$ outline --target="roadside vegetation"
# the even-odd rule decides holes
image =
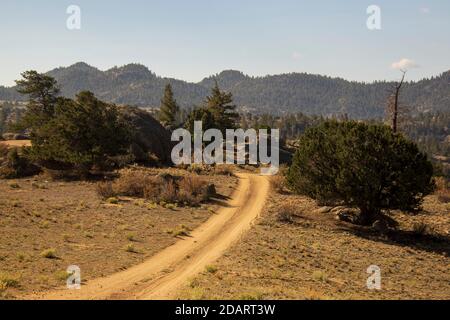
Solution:
[[[426,135],[439,134],[439,144],[433,147],[423,148],[422,135],[418,134],[419,145],[409,139],[413,130],[405,124],[399,132],[377,121],[356,121],[345,118],[332,120],[301,115],[279,117],[238,115],[231,93],[221,91],[217,81],[203,103],[189,111],[181,111],[171,86],[165,88],[158,121],[145,111],[101,101],[88,91],[80,92],[72,99],[61,97],[55,79],[30,70],[17,82],[20,92],[29,98],[13,128],[17,134],[29,136],[32,146],[19,148],[0,144],[0,179],[0,219],[0,298],[10,298],[36,290],[48,290],[64,284],[66,266],[76,263],[82,267],[85,279],[91,279],[122,270],[142,261],[181,238],[186,237],[212,215],[232,193],[236,186],[235,170],[253,170],[258,166],[204,165],[197,164],[174,166],[170,163],[170,132],[181,125],[192,131],[194,121],[203,121],[203,129],[216,128],[222,131],[240,126],[257,129],[282,127],[281,160],[283,164],[278,175],[270,177],[272,193],[261,218],[240,244],[236,244],[217,264],[207,266],[200,277],[191,281],[183,297],[247,299],[278,298],[324,299],[333,298],[448,298],[448,288],[440,284],[448,266],[450,218],[448,214],[450,197],[449,182],[444,159],[439,167],[433,152],[446,152],[444,133],[433,127]],[[370,293],[365,290],[363,281],[368,265],[379,263],[387,279],[387,292]]]

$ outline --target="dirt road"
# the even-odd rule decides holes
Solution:
[[[231,198],[222,209],[205,223],[191,233],[191,236],[181,239],[175,244],[163,250],[145,262],[129,269],[104,278],[93,280],[82,286],[80,290],[72,290],[64,289],[25,298],[58,300],[65,299],[170,299],[176,297],[177,291],[197,274],[205,270],[205,266],[211,264],[223,254],[228,247],[239,240],[240,236],[251,227],[252,223],[262,210],[269,190],[269,182],[267,178],[253,174],[243,174],[238,174],[240,181],[237,189]]]
[[[0,144],[4,144],[11,148],[16,147],[27,147],[31,146],[31,141],[29,140],[7,140],[3,141],[0,141]]]

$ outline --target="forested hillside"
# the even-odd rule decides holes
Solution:
[[[100,99],[120,104],[128,104],[146,107],[155,107],[159,105],[166,84],[171,83],[176,98],[182,108],[190,108],[201,103],[216,80],[222,88],[233,93],[234,100],[240,109],[254,113],[284,114],[296,112],[326,116],[347,114],[350,118],[366,118],[383,117],[385,104],[393,83],[387,82],[364,83],[352,82],[341,79],[303,73],[295,73],[261,77],[250,77],[238,71],[228,70],[207,78],[198,83],[190,83],[175,79],[158,77],[143,65],[132,64],[103,71],[83,63],[78,63],[66,68],[57,68],[47,73],[58,81],[63,95],[73,98],[76,93],[83,90],[92,90]],[[450,70],[439,76],[416,82],[406,83],[402,92],[402,102],[414,110],[425,111],[444,111],[450,109]],[[19,100],[24,99],[12,88],[0,87],[0,100]]]

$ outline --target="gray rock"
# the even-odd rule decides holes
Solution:
[[[27,136],[23,134],[13,133],[4,133],[2,136],[3,139],[6,140],[28,140],[31,139]]]
[[[334,208],[327,206],[323,206],[325,207],[322,207],[318,209],[314,210],[314,213],[322,214],[324,213],[328,213]]]
[[[333,208],[330,211],[330,213],[337,214],[342,210],[347,208],[344,206],[338,206]]]
[[[386,233],[389,229],[388,223],[384,220],[377,220],[372,224],[372,228],[382,233]]]
[[[131,149],[136,151],[135,157],[136,157],[138,161],[143,161],[147,159],[138,159],[144,155],[152,154],[158,158],[163,163],[170,163],[171,159],[171,155],[172,145],[170,132],[163,127],[149,112],[135,107],[122,106],[119,110],[124,120],[132,127],[133,133],[133,144]]]
[[[360,214],[360,210],[356,208],[348,208],[342,207],[337,210],[333,211],[336,215],[336,219],[342,221],[352,223],[357,223]]]

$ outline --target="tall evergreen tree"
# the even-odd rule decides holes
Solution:
[[[227,128],[228,129],[232,129],[236,128],[237,120],[238,122],[239,115],[235,110],[236,106],[232,104],[233,101],[231,93],[221,91],[216,81],[215,85],[212,90],[211,95],[206,97],[205,103],[202,107],[196,108],[190,113],[186,121],[185,127],[192,132],[194,125],[194,121],[202,121],[203,125],[203,130],[213,129],[219,129],[224,135]]]
[[[23,79],[15,81],[18,87],[17,91],[22,94],[28,95],[28,102],[25,114],[20,123],[17,125],[18,129],[23,129],[28,128],[31,132],[31,137],[33,141],[38,135],[38,131],[53,117],[55,111],[55,107],[58,97],[59,91],[56,80],[49,76],[31,70],[21,74]]]
[[[167,84],[165,88],[163,99],[161,100],[160,113],[159,117],[164,126],[168,127],[172,129],[177,125],[178,114],[179,112],[179,107],[174,97],[172,88],[170,84]]]
[[[223,132],[227,129],[232,129],[236,127],[236,122],[239,116],[236,111],[236,105],[232,105],[233,99],[231,93],[221,91],[216,81],[211,93],[211,95],[206,98],[206,108],[211,112],[216,128]]]
[[[46,167],[73,168],[86,173],[94,166],[102,167],[106,165],[108,157],[125,154],[129,143],[130,132],[128,126],[123,122],[115,105],[106,103],[99,100],[89,91],[78,93],[75,100],[59,97],[55,107],[54,117],[39,131],[39,138],[35,144],[34,140],[30,153],[30,157]]]

